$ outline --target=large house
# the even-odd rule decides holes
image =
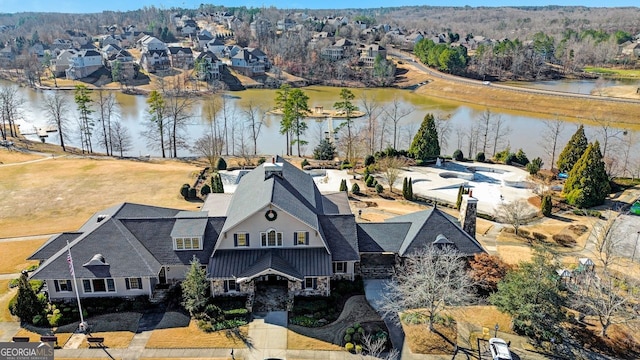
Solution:
[[[350,209],[346,192],[320,193],[311,176],[278,157],[243,175],[234,194],[209,194],[200,211],[187,211],[126,203],[111,207],[95,214],[76,232],[63,233],[52,237],[28,259],[41,261],[41,265],[30,277],[46,281],[50,299],[73,299],[77,288],[81,297],[128,297],[140,295],[155,296],[155,290],[184,279],[193,257],[206,265],[212,296],[248,295],[251,300],[254,294],[269,287],[279,287],[291,297],[298,295],[329,295],[331,279],[388,276],[393,265],[401,258],[424,246],[452,246],[468,257],[484,251],[476,240],[458,225],[457,221],[437,208],[397,217],[378,223],[357,223]],[[463,205],[465,215],[461,221],[468,232],[475,232],[475,200],[466,195]],[[68,258],[70,252],[73,260],[76,282],[72,280]]]

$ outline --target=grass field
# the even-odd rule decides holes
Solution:
[[[0,242],[0,253],[4,255],[0,259],[0,274],[5,274],[18,273],[31,265],[38,263],[38,261],[30,261],[24,260],[29,256],[44,243],[48,239],[45,237],[41,239],[21,241]]]
[[[246,347],[242,339],[235,335],[230,331],[224,330],[210,333],[206,333],[200,330],[195,322],[191,321],[188,327],[180,327],[160,329],[154,330],[145,348],[235,348]],[[243,326],[239,328],[241,334],[246,338],[248,335],[248,326]]]
[[[592,73],[602,74],[608,77],[621,78],[635,79],[640,78],[640,69],[613,69],[609,68],[589,67],[585,67],[584,70],[585,72]]]
[[[200,169],[193,164],[177,161],[143,161],[65,157],[3,168],[0,183],[0,198],[11,199],[0,204],[0,218],[3,218],[3,225],[0,229],[0,238],[5,237],[35,235],[77,230],[94,212],[123,202],[132,202],[177,208],[196,211],[201,203],[187,202],[179,195],[179,187],[185,183],[192,184]]]
[[[30,331],[26,329],[22,328],[15,336],[29,337],[31,342],[39,341],[42,334]],[[72,335],[72,333],[56,333],[55,335],[58,339],[58,344],[60,347],[64,346],[64,345]],[[50,333],[46,334],[50,336]]]
[[[287,348],[290,350],[317,350],[340,351],[345,349],[337,345],[327,342],[310,337],[302,335],[288,329],[287,334]]]

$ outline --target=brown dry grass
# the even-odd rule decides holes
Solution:
[[[97,337],[104,337],[104,341],[103,345],[108,348],[128,348],[131,341],[133,339],[134,333],[130,331],[112,331],[110,332],[92,332],[90,336]],[[89,348],[89,344],[85,338],[81,344],[80,344],[79,348]]]
[[[0,164],[9,164],[23,162],[42,158],[41,155],[26,153],[10,150],[4,147],[0,147]]]
[[[501,332],[512,333],[511,326],[511,316],[498,311],[495,306],[467,306],[452,309],[448,311],[458,322],[463,322],[482,327],[493,329],[497,323]]]
[[[436,78],[428,84],[417,89],[416,93],[454,103],[464,103],[469,106],[480,110],[490,108],[513,114],[534,113],[552,118],[562,113],[562,119],[588,123],[595,118],[603,119],[604,118],[611,119],[621,126],[634,129],[640,128],[640,119],[636,116],[640,111],[640,104],[630,103],[621,103],[609,101],[600,101],[589,99],[582,99],[512,91],[506,89],[478,84],[462,83],[440,78]]]
[[[343,348],[337,345],[310,337],[302,335],[290,330],[287,330],[287,342],[289,350],[316,350],[339,351],[344,350]]]
[[[179,195],[179,187],[184,183],[193,183],[199,168],[192,164],[169,160],[164,161],[154,160],[146,162],[127,160],[76,158],[56,158],[58,159],[4,168],[0,193],[0,198],[12,199],[0,205],[0,215],[4,223],[0,233],[0,237],[22,236],[75,230],[98,210],[123,202],[133,202],[164,206],[188,210],[197,210],[201,203],[187,202]]]
[[[14,297],[17,292],[17,288],[11,289],[8,288],[9,280],[0,280],[0,322],[14,321],[15,319],[10,313],[8,307],[9,301]]]
[[[517,264],[523,261],[530,261],[532,257],[533,252],[530,246],[525,245],[521,246],[507,245],[502,245],[498,244],[498,253],[501,259],[505,262],[509,264]]]
[[[31,342],[35,341],[39,341],[42,334],[35,332],[23,328],[14,336],[22,336],[29,337]],[[53,334],[58,338],[58,346],[62,347],[69,339],[72,335],[72,333],[55,333],[57,334]],[[47,333],[48,336],[51,333]]]
[[[235,335],[230,331],[226,330],[209,333],[205,333],[199,329],[195,321],[191,321],[188,327],[183,327],[160,329],[154,330],[145,348],[231,348],[246,347],[242,339]],[[239,328],[241,335],[246,338],[248,335],[248,326],[243,326]]]
[[[0,274],[5,274],[18,273],[31,265],[38,264],[38,261],[30,261],[24,260],[29,256],[45,242],[47,239],[46,237],[41,239],[20,241],[4,242],[0,242],[0,253],[4,255],[0,261]]]
[[[434,327],[437,332],[432,332],[428,330],[427,325],[411,325],[402,323],[402,326],[405,332],[405,340],[412,352],[416,354],[451,354],[454,349],[454,345],[457,341],[457,331],[455,322],[449,326],[437,324]]]

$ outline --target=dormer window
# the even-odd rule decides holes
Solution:
[[[178,238],[174,238],[174,250],[202,250],[202,243],[201,238],[197,237],[180,237]]]

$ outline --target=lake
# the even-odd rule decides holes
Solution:
[[[433,113],[445,119],[450,129],[447,144],[442,147],[442,153],[451,155],[455,149],[461,148],[466,157],[469,149],[467,137],[463,134],[479,120],[484,110],[461,105],[456,106],[418,95],[410,90],[385,88],[381,89],[351,89],[357,98],[353,102],[362,109],[360,99],[364,95],[388,109],[392,108],[395,100],[399,108],[411,110],[410,114],[399,121],[397,133],[397,148],[407,150],[426,113]],[[544,119],[536,114],[519,114],[492,112],[494,116],[499,116],[511,130],[497,150],[509,146],[514,150],[522,148],[530,159],[539,156],[549,163],[543,151],[547,144],[543,144],[542,135],[545,130]],[[147,111],[146,96],[124,94],[116,92],[119,119],[126,127],[134,140],[132,149],[124,155],[131,156],[139,156],[144,155],[159,156],[160,152],[148,145],[146,139],[140,135],[149,123]],[[269,109],[274,107],[275,90],[261,89],[253,89],[237,92],[229,92],[224,95],[230,106],[236,129],[246,127],[246,117],[243,112],[249,101]],[[16,87],[25,101],[23,108],[23,119],[19,122],[23,132],[46,125],[47,118],[42,106],[45,96],[51,91],[38,91],[23,87]],[[279,116],[268,115],[258,139],[258,153],[267,155],[284,154],[286,150],[285,137],[279,133]],[[340,88],[315,86],[302,89],[309,98],[308,105],[313,110],[316,106],[332,110],[334,102],[339,101]],[[202,115],[203,105],[211,98],[207,96],[198,99],[193,110],[193,115],[185,129],[185,139],[191,144],[208,130]],[[311,155],[314,147],[330,128],[328,120],[307,119],[308,128],[303,138],[310,143],[303,148],[303,155]],[[379,120],[387,119],[387,130],[382,141],[382,149],[393,143],[392,124],[385,112],[378,116]],[[561,136],[559,143],[561,149],[576,128],[577,124],[567,123]],[[71,103],[71,123],[75,124],[77,119],[73,97],[73,91],[64,91]],[[363,133],[367,119],[363,117],[354,120],[354,126],[359,129],[356,133]],[[45,142],[59,144],[57,133],[51,133]],[[188,149],[178,150],[178,156],[194,156],[194,152]],[[597,133],[595,128],[587,127],[587,135],[590,140],[595,138]],[[79,147],[79,139],[74,135],[67,143]],[[0,87],[17,85],[4,81],[0,81]],[[105,151],[96,145],[94,140],[94,151]],[[333,128],[337,127],[341,121],[333,120]],[[95,140],[98,133],[96,125]],[[579,88],[583,85],[571,85]],[[34,134],[31,138],[38,140]],[[379,139],[376,147],[380,147]]]

